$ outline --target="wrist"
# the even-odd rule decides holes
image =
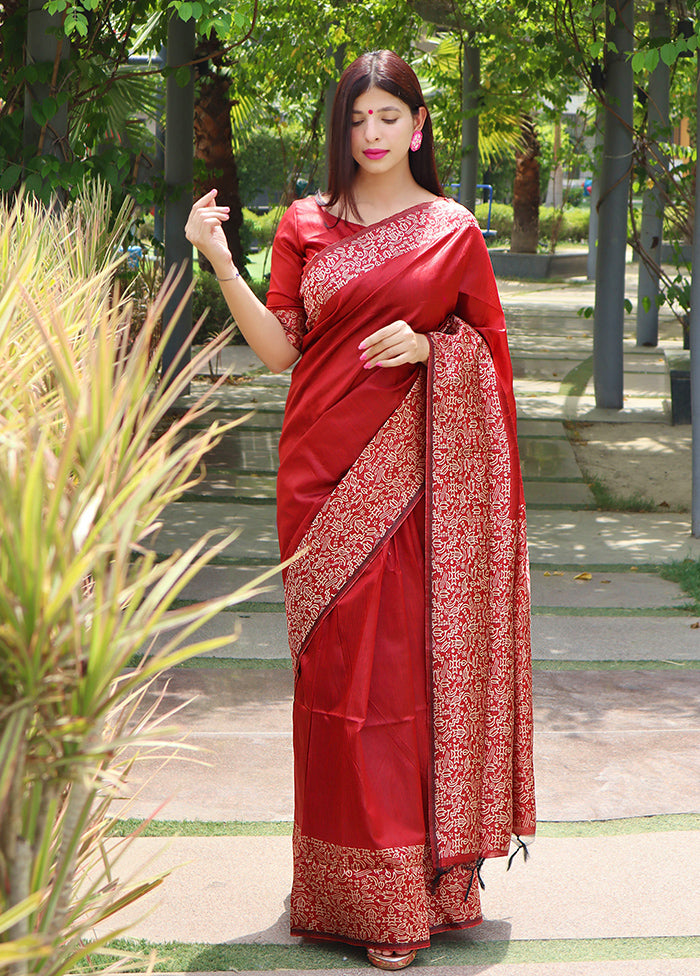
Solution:
[[[217,281],[222,282],[233,281],[240,278],[240,274],[236,268],[234,267],[231,274],[226,276],[222,277],[217,276]]]
[[[426,365],[429,359],[431,346],[430,347],[430,342],[424,334],[418,333],[417,336],[419,343],[419,350],[420,362]]]
[[[224,264],[212,264],[214,274],[218,281],[233,280],[239,277],[240,273],[234,264],[232,260],[230,260]]]

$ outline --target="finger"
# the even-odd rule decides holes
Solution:
[[[410,350],[403,341],[398,343],[385,344],[380,348],[374,349],[371,354],[363,361],[364,368],[371,368],[378,365],[383,365],[398,358],[403,357],[402,361],[407,361],[410,356]]]
[[[214,222],[214,221],[219,222],[229,219],[230,213],[228,208],[208,208],[206,211],[202,212],[198,215],[198,219],[202,224]]]
[[[197,210],[207,206],[215,199],[218,192],[217,188],[213,188],[195,201],[192,207],[193,210]]]
[[[392,337],[402,330],[410,328],[406,322],[402,320],[398,320],[383,327],[364,339],[360,343],[358,347],[361,350],[365,350],[379,342]]]
[[[379,359],[372,363],[368,363],[364,364],[364,368],[389,368],[405,364],[412,362],[409,354],[405,352],[396,352],[383,355]]]

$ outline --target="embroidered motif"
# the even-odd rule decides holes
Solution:
[[[314,934],[333,937],[363,945],[428,945],[431,933],[478,924],[481,920],[479,887],[472,875],[476,865],[462,865],[439,875],[433,870],[428,845],[374,850],[344,847],[305,836],[295,824],[293,843],[295,870],[291,901],[291,934]]]
[[[324,305],[349,282],[368,273],[395,258],[418,248],[424,248],[455,230],[471,223],[478,226],[473,215],[448,201],[436,201],[431,207],[419,209],[396,217],[392,220],[381,223],[327,248],[308,263],[303,275],[300,292],[308,317],[308,327],[312,327]]]
[[[302,309],[269,308],[281,323],[284,329],[287,339],[297,350],[301,350],[303,336],[307,330],[306,323],[306,315]]]
[[[285,598],[290,648],[295,671],[300,654],[312,628],[385,537],[395,528],[423,483],[425,463],[425,375],[422,370],[415,384],[397,409],[381,428],[325,503],[309,528],[300,547],[302,554],[287,570],[285,581]]]
[[[430,570],[434,741],[434,854],[439,865],[448,865],[472,855],[489,856],[507,853],[512,830],[525,833],[534,826],[534,793],[531,764],[532,747],[529,602],[524,510],[511,514],[511,453],[499,397],[497,378],[488,347],[478,334],[462,323],[457,336],[433,333],[433,368],[428,457],[430,491],[428,495],[432,553]]]

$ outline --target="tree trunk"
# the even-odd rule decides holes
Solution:
[[[223,226],[235,265],[242,270],[245,266],[245,257],[240,238],[240,230],[243,220],[236,163],[232,145],[230,81],[219,69],[216,60],[200,62],[194,113],[195,157],[196,163],[194,181],[195,199],[214,186],[218,188],[217,204],[230,207],[230,218]],[[220,42],[216,37],[199,42],[195,55],[196,60],[220,49]],[[200,266],[210,269],[208,262],[200,255]]]
[[[511,251],[519,253],[537,253],[539,233],[540,178],[539,157],[540,148],[533,119],[529,116],[523,116],[521,123],[521,145],[516,154],[516,168],[513,192],[513,225],[511,239]]]

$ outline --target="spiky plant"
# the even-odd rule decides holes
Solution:
[[[194,375],[226,342],[225,334],[215,339],[177,375],[159,378],[160,355],[173,321],[151,355],[151,344],[170,285],[157,298],[135,340],[130,334],[130,310],[114,293],[115,253],[129,223],[126,211],[109,226],[109,195],[101,188],[88,190],[70,210],[54,214],[26,200],[0,206],[0,535],[0,969],[11,967],[16,975],[58,976],[71,970],[97,943],[87,944],[85,933],[160,881],[127,887],[118,882],[113,867],[124,841],[109,852],[109,802],[133,759],[134,742],[153,740],[152,723],[134,717],[147,683],[166,669],[202,651],[223,645],[232,635],[198,642],[196,630],[221,609],[249,596],[251,588],[192,607],[171,609],[188,580],[231,540],[204,537],[186,551],[158,561],[153,544],[163,510],[199,478],[203,457],[227,428],[215,422],[184,438],[183,429],[209,411],[215,386],[174,420],[169,410]],[[136,670],[127,666],[133,655],[158,638],[157,647]],[[123,758],[128,740],[131,760]]]

